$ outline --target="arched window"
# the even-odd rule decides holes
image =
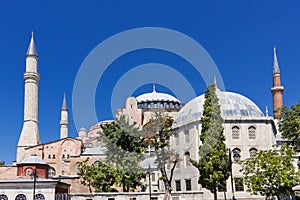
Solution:
[[[185,141],[187,144],[190,140],[190,137],[189,130],[185,130],[184,133],[185,137]]]
[[[1,194],[0,196],[0,200],[8,200],[8,198],[5,194]]]
[[[15,198],[15,200],[26,200],[27,199],[25,195],[23,194],[18,194]]]
[[[234,126],[233,128],[232,126],[232,139],[239,139],[240,137],[240,130],[238,126]]]
[[[256,156],[257,150],[256,148],[252,148],[249,150],[250,156],[250,158],[254,158]]]
[[[96,167],[99,167],[100,162],[99,161],[95,161],[93,165]]]
[[[186,166],[190,166],[191,165],[190,154],[191,153],[187,152],[185,154],[185,158]]]
[[[236,163],[238,163],[240,161],[241,155],[241,150],[238,148],[236,148],[232,150],[233,161]]]
[[[33,171],[31,168],[26,168],[25,172],[26,176],[31,176]]]
[[[39,193],[37,195],[36,193],[34,200],[45,200],[45,196],[43,194]]]
[[[248,129],[248,135],[249,139],[256,139],[256,128],[254,126],[250,126]]]
[[[52,167],[51,166],[48,170],[48,177],[54,177],[56,174],[55,169]]]

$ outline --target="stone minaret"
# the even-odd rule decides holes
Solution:
[[[274,118],[278,118],[278,117],[280,114],[277,110],[281,108],[283,104],[282,95],[284,88],[281,84],[280,71],[277,57],[276,53],[276,49],[274,46],[274,55],[273,72],[273,86],[271,89],[271,90],[273,97],[273,114]]]
[[[66,95],[64,94],[63,102],[61,110],[61,114],[60,129],[60,139],[67,138],[68,136],[68,123],[69,125],[68,118],[68,111],[66,99]]]
[[[39,130],[38,125],[38,84],[40,77],[37,71],[38,65],[38,56],[34,40],[34,34],[32,33],[31,39],[26,55],[26,70],[24,74],[25,85],[24,98],[24,119],[22,131],[18,142],[17,151],[17,164],[25,157],[25,148],[39,144],[40,144]]]

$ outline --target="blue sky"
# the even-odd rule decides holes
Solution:
[[[296,0],[281,1],[277,0],[257,0],[245,1],[237,0],[219,1],[213,0],[209,1],[195,0],[186,1],[172,0],[111,0],[77,1],[0,1],[0,40],[1,44],[0,57],[1,77],[0,81],[1,99],[1,121],[0,160],[5,160],[7,164],[15,160],[18,138],[22,128],[24,84],[23,75],[25,68],[25,55],[30,38],[30,32],[34,30],[39,58],[39,66],[38,70],[41,75],[39,90],[39,123],[41,142],[48,142],[59,138],[59,131],[60,109],[64,92],[66,91],[70,114],[70,136],[75,137],[77,134],[72,115],[72,92],[76,75],[82,63],[89,53],[101,42],[114,35],[127,30],[143,27],[159,27],[171,29],[182,33],[192,38],[204,47],[216,64],[222,76],[226,90],[243,94],[251,99],[264,111],[267,104],[272,112],[272,100],[270,90],[272,83],[273,46],[276,45],[282,77],[282,82],[285,88],[284,95],[284,104],[289,105],[299,103],[300,93],[299,78],[300,70],[299,66],[300,44],[300,2]],[[115,61],[108,69],[103,78],[103,85],[99,85],[95,98],[98,120],[112,119],[110,105],[112,89],[119,77],[138,64],[155,62],[169,65],[178,70],[190,81],[199,96],[205,89],[205,84],[201,76],[197,76],[188,64],[176,56],[165,52],[153,50],[141,50],[124,55]],[[139,85],[133,95],[151,91],[151,84]],[[164,86],[157,89],[166,92],[174,89]],[[115,66],[125,66],[120,68]]]

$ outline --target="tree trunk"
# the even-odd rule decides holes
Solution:
[[[160,169],[162,174],[162,178],[165,186],[165,192],[164,199],[162,200],[170,200],[172,188],[171,186],[171,182],[168,179],[166,171],[164,167]]]
[[[217,200],[217,189],[215,187],[214,192],[214,200]]]

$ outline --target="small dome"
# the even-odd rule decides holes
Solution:
[[[219,99],[219,103],[221,108],[221,114],[224,119],[229,118],[256,118],[265,117],[261,111],[255,103],[246,97],[237,93],[221,91],[217,91],[217,95]],[[184,106],[180,111],[174,121],[173,126],[178,127],[192,122],[199,121],[202,115],[203,110],[203,106],[205,99],[204,94],[193,99]]]
[[[21,164],[47,164],[44,160],[39,157],[35,155],[32,155],[32,156],[24,158],[20,163]]]
[[[154,91],[150,93],[146,93],[141,95],[137,97],[136,98],[138,102],[142,102],[155,101],[168,101],[181,102],[178,99],[171,95],[164,93],[159,93],[155,91]]]

